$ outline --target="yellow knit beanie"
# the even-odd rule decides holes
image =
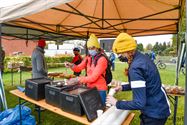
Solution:
[[[132,38],[134,37],[132,37],[126,33],[120,33],[117,37],[113,44],[112,50],[114,51],[112,52],[118,53],[116,54],[126,52],[131,50],[135,50],[137,46],[136,41]]]
[[[100,45],[96,36],[94,35],[96,34],[91,34],[87,42],[87,48],[91,47],[95,46],[93,47],[100,48]]]

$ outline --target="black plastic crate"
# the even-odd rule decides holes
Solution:
[[[62,91],[60,94],[60,106],[62,109],[63,110],[71,113],[77,115],[82,116],[84,113],[83,108],[82,106],[78,95],[82,92],[85,91],[89,91],[89,89],[85,87],[75,86],[72,87]]]
[[[67,89],[73,87],[73,85],[64,85],[63,81],[61,85],[59,85],[53,82],[52,86],[51,84],[47,84],[45,87],[45,101],[49,104],[53,105],[54,106],[60,107],[60,92],[65,89]]]
[[[45,85],[47,84],[51,84],[49,83],[53,80],[46,78],[36,78],[32,79],[27,79],[25,83],[25,92],[26,96],[27,96],[35,100],[37,100],[37,101],[45,98]]]

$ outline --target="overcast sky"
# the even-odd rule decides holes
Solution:
[[[134,37],[137,41],[137,43],[142,43],[144,47],[144,48],[150,43],[153,45],[157,42],[161,43],[166,42],[166,43],[170,42],[172,45],[172,35],[158,35],[154,36],[150,36],[138,37]]]
[[[167,42],[166,43],[170,42],[171,45],[172,43],[172,34],[169,35],[162,35],[148,36],[138,37],[134,37],[132,38],[136,39],[138,44],[140,43],[144,44],[143,45],[145,49],[146,47],[149,43],[153,45],[155,45],[156,42],[161,43]],[[101,40],[106,38],[104,38],[99,38]],[[107,38],[108,39],[115,39],[113,38]]]

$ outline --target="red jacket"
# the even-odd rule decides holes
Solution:
[[[72,61],[72,63],[76,64],[76,65],[81,63],[82,59],[81,55],[80,54],[76,54],[78,55],[75,55]]]
[[[75,72],[79,72],[87,67],[87,76],[83,76],[79,77],[78,78],[81,83],[86,83],[88,87],[92,88],[95,87],[99,90],[107,90],[107,85],[105,79],[102,75],[105,75],[107,66],[107,62],[106,58],[102,56],[98,59],[96,67],[94,63],[91,63],[95,61],[91,59],[91,56],[86,56],[82,62],[78,65],[74,65],[72,69]]]

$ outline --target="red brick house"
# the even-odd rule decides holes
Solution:
[[[26,46],[26,40],[20,40],[22,39],[15,40],[10,40],[15,38],[10,37],[3,37],[2,40],[2,45],[5,51],[6,55],[6,56],[10,56],[14,54],[12,53],[21,52],[24,54],[22,55],[31,56],[32,54],[32,52],[35,47],[36,47],[37,43],[33,41],[28,41],[28,43]]]

